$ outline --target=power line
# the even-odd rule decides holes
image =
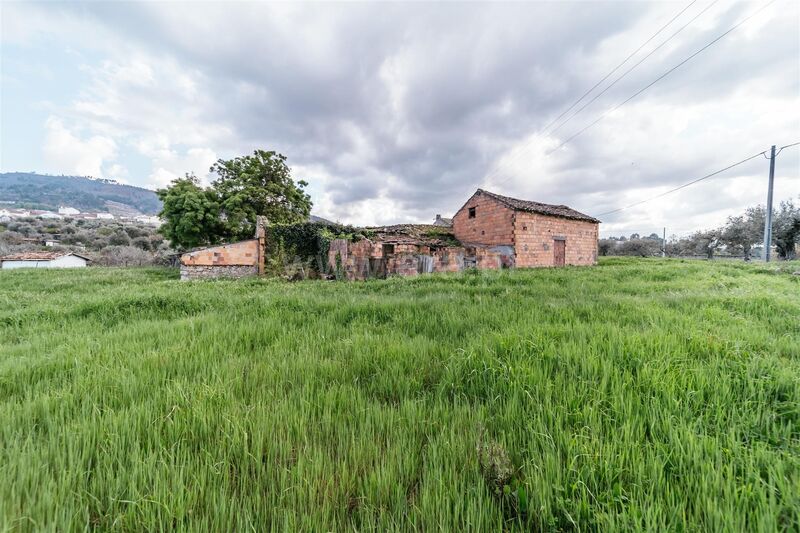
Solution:
[[[771,0],[748,16],[720,35],[670,69],[628,98],[602,114],[595,120],[568,138],[555,148],[547,153],[548,155],[561,148],[599,122],[612,112],[617,110],[660,81],[683,65],[732,32],[778,0]]]
[[[629,60],[640,51],[673,22],[698,0],[693,0],[673,17],[640,46],[609,72],[600,80],[569,107],[547,125],[543,128],[543,132],[547,130],[562,117],[572,109],[589,94],[600,85]]]
[[[714,0],[675,32],[662,42],[610,84],[554,129],[548,133],[548,135],[557,131],[611,88],[618,82],[672,39],[713,6],[719,0]],[[604,77],[568,108],[541,130],[545,131],[573,108],[604,81],[644,47],[697,1],[693,0],[638,48]],[[518,160],[523,154],[518,154],[503,162],[496,165],[485,175],[485,179],[489,180],[497,176],[500,170],[511,161]],[[500,181],[496,185],[504,184],[510,177]]]
[[[596,215],[598,217],[622,211],[662,197],[714,176],[758,157],[768,152],[765,150],[716,171],[660,194],[619,208]]]
[[[548,134],[553,134],[565,125],[581,112],[589,106],[620,81],[643,62],[650,57],[707,11],[716,4],[718,0],[714,0],[699,12],[690,20],[652,50],[640,60],[632,66],[595,96],[555,128]]]
[[[783,149],[800,145],[800,142],[797,142],[783,146],[779,148],[776,154],[776,157]]]
[[[690,19],[690,20],[617,78],[609,85],[576,111],[554,129],[547,133],[549,135],[557,131],[590,105],[638,66],[685,29],[712,7],[719,0],[713,0],[712,2]],[[502,167],[506,165],[511,161],[518,160],[523,154],[518,154],[505,161],[505,163],[499,163],[486,174],[485,179],[489,180],[497,176]],[[589,91],[546,127],[545,130],[571,109],[596,87],[606,79],[632,56],[634,52]],[[694,3],[694,1],[688,5],[663,27],[638,49],[637,52],[650,41]],[[549,151],[545,155],[549,155],[563,145],[563,144]],[[499,185],[506,182],[510,177],[495,183]]]

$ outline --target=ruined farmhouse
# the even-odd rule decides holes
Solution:
[[[516,199],[478,189],[453,217],[453,230],[455,238],[466,245],[500,247],[508,251],[510,265],[518,267],[555,267],[569,265],[594,265],[597,260],[597,246],[600,220],[562,205],[553,205]]]
[[[478,189],[450,220],[437,215],[433,224],[407,224],[366,228],[367,237],[356,240],[342,238],[331,241],[326,261],[329,271],[352,280],[398,275],[406,276],[435,272],[457,272],[467,268],[492,269],[523,267],[552,267],[596,264],[599,220],[563,205],[553,205],[517,199]],[[265,240],[263,226],[259,225],[257,239],[200,250],[182,255],[181,261],[181,278],[186,279],[227,276],[240,277],[263,273],[268,246]]]

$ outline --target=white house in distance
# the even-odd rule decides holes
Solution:
[[[89,259],[83,256],[70,252],[23,252],[0,257],[0,268],[4,269],[27,268],[79,268],[86,267]]]
[[[80,212],[78,209],[68,206],[59,206],[58,210],[58,214],[68,216],[80,214]]]
[[[139,223],[146,224],[154,226],[159,226],[162,224],[162,220],[158,216],[148,215],[139,215],[134,218],[134,220]]]
[[[30,212],[31,216],[42,219],[62,219],[63,216],[51,211],[41,210],[33,210]]]

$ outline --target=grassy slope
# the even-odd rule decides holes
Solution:
[[[225,531],[274,528],[314,531],[359,528],[484,529],[523,528],[599,530],[622,529],[742,531],[800,529],[800,278],[744,264],[616,259],[592,268],[439,276],[351,284],[316,282],[288,284],[267,281],[179,283],[171,272],[147,270],[19,271],[0,275],[0,528],[66,530],[90,527],[156,530],[174,526]],[[507,450],[527,491],[528,511],[522,515],[504,498],[495,496],[479,470],[476,448],[483,432]]]

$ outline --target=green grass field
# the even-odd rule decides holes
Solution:
[[[319,531],[364,530],[791,531],[800,531],[800,277],[789,274],[800,267],[714,262],[610,259],[596,267],[431,276],[356,283],[248,281],[178,282],[174,271],[98,269],[0,272],[0,530],[108,530]]]

